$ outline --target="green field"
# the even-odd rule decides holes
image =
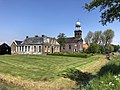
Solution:
[[[60,78],[60,76],[58,76],[62,71],[67,69],[68,68],[75,68],[84,70],[86,68],[91,66],[97,62],[101,60],[102,55],[95,55],[88,58],[71,57],[59,56],[40,55],[4,55],[0,56],[0,72],[1,74],[10,75],[14,77],[19,77],[25,80],[42,81],[53,81]],[[93,68],[95,69],[94,66]],[[89,72],[89,69],[88,70]]]
[[[97,61],[100,57],[101,56],[95,56],[88,58],[69,57],[57,56],[53,56],[39,55],[41,56],[35,55],[7,55],[3,56],[0,56],[0,72],[3,73],[10,74],[14,76],[20,76],[26,79],[42,80],[47,79],[52,79],[56,78],[59,73],[64,70],[68,68],[72,68],[74,67],[79,68],[87,64]]]

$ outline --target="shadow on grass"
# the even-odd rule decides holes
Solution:
[[[68,69],[64,71],[63,71],[61,75],[62,75],[62,77],[71,79],[71,80],[75,81],[77,85],[81,85],[79,86],[82,87],[80,86],[85,87],[91,79],[95,78],[97,76],[90,74],[92,73],[83,72],[79,70],[74,68],[69,68],[71,69]]]
[[[120,73],[120,65],[118,64],[119,65],[115,64],[108,64],[106,65],[100,69],[99,73],[98,71],[98,76],[102,76],[108,73],[110,73],[114,75],[116,75]]]
[[[120,74],[120,60],[114,59],[115,60],[111,61],[100,69],[98,73],[97,71],[97,75],[93,75],[91,74],[86,72],[82,72],[74,68],[68,69],[64,71],[63,71],[62,75],[64,78],[68,78],[74,81],[76,81],[77,84],[81,86],[77,89],[80,90],[83,88],[83,90],[90,90],[88,89],[87,88],[87,87],[92,85],[93,84],[95,83],[91,83],[91,85],[90,85],[90,81],[95,78],[97,78],[99,81],[99,78],[104,76],[105,75],[111,74],[112,75],[116,75]]]

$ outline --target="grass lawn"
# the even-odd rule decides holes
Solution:
[[[60,78],[61,77],[57,75],[62,72],[62,71],[68,69],[66,68],[71,68],[76,67],[74,68],[81,69],[87,71],[89,71],[88,66],[94,69],[95,69],[95,64],[98,63],[99,65],[98,61],[100,62],[103,57],[102,55],[98,55],[92,56],[88,58],[71,57],[59,56],[36,55],[4,55],[0,56],[0,72],[1,74],[10,75],[14,77],[19,77],[25,80],[42,81],[53,81]]]
[[[108,62],[110,63],[108,63],[100,69],[98,73],[97,78],[95,78],[89,82],[89,84],[86,89],[87,90],[120,90],[120,54],[116,55],[117,56],[113,55],[115,56]]]

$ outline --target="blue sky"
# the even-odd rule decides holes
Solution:
[[[27,36],[33,36],[37,35],[41,36],[42,34],[46,35],[50,37],[57,37],[59,33],[65,33],[66,36],[70,37],[74,35],[75,25],[75,23],[79,17],[80,23],[81,21],[82,33],[83,31],[82,35],[83,39],[85,37],[88,31],[92,31],[101,30],[103,31],[107,29],[111,29],[115,31],[115,36],[113,42],[113,43],[118,44],[118,41],[120,44],[120,34],[119,36],[120,28],[120,23],[117,21],[111,24],[109,24],[106,26],[102,26],[100,22],[99,24],[100,16],[100,14],[98,9],[91,12],[89,12],[83,8],[84,4],[89,2],[92,0],[0,0],[0,43],[5,42],[9,44],[11,44],[13,40],[22,40]]]

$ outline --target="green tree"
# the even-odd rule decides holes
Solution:
[[[87,53],[98,53],[99,51],[99,45],[95,43],[90,43],[90,46],[87,51],[89,52]]]
[[[61,51],[61,46],[64,46],[65,44],[65,39],[66,37],[64,33],[58,33],[60,34],[56,37],[59,38],[57,40],[60,45],[60,49]]]
[[[114,48],[114,52],[117,52],[119,50],[120,46],[118,45],[112,45]]]
[[[101,37],[102,31],[96,31],[93,33],[93,37],[92,41],[95,43],[100,44],[101,42]]]
[[[114,35],[114,31],[110,29],[106,30],[103,32],[103,35],[105,39],[105,46],[109,46],[113,39]]]
[[[102,53],[102,55],[105,51],[105,47],[103,45],[99,45],[99,53]]]
[[[111,45],[110,45],[106,47],[106,51],[109,51],[110,53],[114,51],[114,47]]]
[[[105,35],[103,35],[103,32],[100,37],[101,41],[100,45],[101,43],[101,45],[105,45],[106,39],[105,40]]]
[[[90,43],[92,42],[93,32],[89,31],[87,34],[87,35],[84,40],[85,40],[85,42],[89,44]]]
[[[106,25],[108,21],[110,23],[111,23],[116,20],[120,21],[120,0],[92,0],[90,3],[86,4],[85,3],[85,8],[89,11],[93,10],[99,7],[101,14],[101,21],[99,21],[103,24],[101,25]]]

